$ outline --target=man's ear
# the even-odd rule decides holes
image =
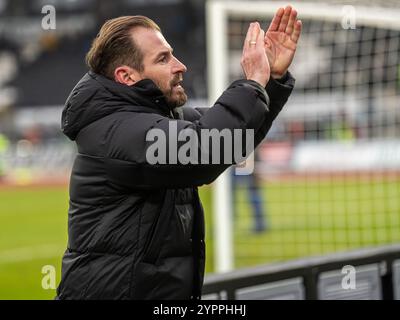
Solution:
[[[114,71],[114,79],[116,82],[130,86],[141,80],[140,74],[134,69],[125,65],[117,67]]]

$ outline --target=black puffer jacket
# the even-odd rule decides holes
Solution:
[[[201,165],[165,164],[149,165],[146,160],[146,151],[150,142],[146,142],[146,133],[152,128],[159,128],[168,133],[169,122],[175,121],[178,132],[185,128],[191,128],[197,132],[202,128],[254,129],[256,133],[255,146],[262,140],[290,94],[295,79],[287,75],[283,85],[271,80],[267,88],[269,95],[256,82],[244,80],[234,82],[222,95],[212,109],[198,109],[180,108],[178,113],[169,110],[161,93],[151,80],[143,80],[131,87],[120,84],[90,72],[81,79],[69,96],[62,117],[62,131],[72,140],[76,141],[78,152],[73,168],[70,183],[70,204],[68,220],[69,241],[62,263],[62,278],[57,291],[57,299],[181,299],[200,298],[203,280],[205,257],[204,230],[204,216],[196,187],[213,182],[229,165]]]

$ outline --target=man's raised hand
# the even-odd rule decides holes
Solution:
[[[270,76],[270,68],[267,55],[264,46],[264,32],[261,28],[259,22],[255,22],[250,24],[244,43],[242,56],[241,63],[242,68],[245,74],[247,79],[256,81],[257,82],[264,87],[265,87],[269,80]]]
[[[274,78],[280,78],[285,74],[293,60],[295,52],[297,47],[297,43],[301,33],[302,25],[301,21],[297,19],[297,11],[290,6],[285,7],[287,8],[279,8],[276,13],[270,25],[265,34],[264,41],[264,46],[266,54],[267,54],[271,70],[271,76]]]

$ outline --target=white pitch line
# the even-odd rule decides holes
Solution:
[[[39,259],[50,258],[58,256],[61,258],[64,252],[65,248],[61,247],[58,245],[36,245],[38,246],[23,247],[4,251],[0,251],[0,264],[14,263],[17,262],[29,261]]]

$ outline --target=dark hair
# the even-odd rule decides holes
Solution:
[[[86,56],[86,62],[89,68],[94,72],[102,75],[113,80],[115,70],[118,66],[125,65],[129,66],[139,71],[143,71],[143,55],[140,49],[133,39],[131,32],[135,27],[143,27],[156,30],[161,31],[158,25],[152,20],[144,16],[123,16],[106,21],[95,38],[89,51]]]

